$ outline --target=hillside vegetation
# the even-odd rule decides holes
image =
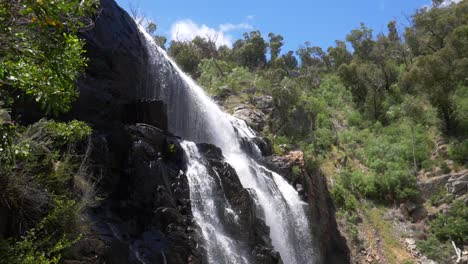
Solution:
[[[265,36],[259,30],[246,33],[230,47],[216,47],[214,39],[197,37],[191,41],[171,41],[167,48],[170,55],[218,101],[229,111],[234,112],[238,103],[255,105],[257,98],[272,96],[274,108],[259,132],[273,143],[273,150],[280,155],[294,149],[304,150],[306,165],[311,169],[320,168],[327,177],[339,216],[345,222],[344,229],[351,240],[359,238],[354,227],[369,213],[362,201],[369,201],[372,206],[390,208],[410,202],[421,203],[421,191],[418,185],[418,174],[440,169],[447,173],[461,170],[467,166],[468,148],[467,132],[468,128],[468,0],[448,6],[442,5],[440,1],[434,1],[433,6],[422,8],[410,17],[410,25],[399,30],[396,21],[390,21],[385,32],[375,33],[363,23],[326,50],[306,42],[296,51],[283,51],[284,37],[273,32]],[[453,240],[460,249],[468,242],[468,211],[464,200],[428,221],[429,227],[418,248],[425,254],[443,263],[448,262],[447,252],[454,250],[445,244]],[[448,151],[439,156],[434,153],[439,141],[448,144]],[[413,260],[386,257],[392,263]],[[155,36],[158,44],[166,48],[160,36]],[[156,27],[151,25],[153,36]]]

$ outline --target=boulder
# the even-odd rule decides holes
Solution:
[[[249,106],[243,104],[234,108],[234,111],[233,116],[242,120],[243,120],[250,126],[254,129],[258,131],[262,131],[265,124],[265,118],[266,120],[265,114],[261,111]]]
[[[457,197],[466,194],[468,191],[468,170],[464,170],[456,173],[452,173],[451,176],[448,181],[447,185],[447,189],[449,193],[454,195]]]
[[[272,112],[274,106],[273,97],[268,95],[263,95],[259,96],[254,96],[250,101],[250,103],[258,109],[262,111],[264,114],[268,114]]]

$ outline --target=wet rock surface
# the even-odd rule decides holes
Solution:
[[[243,187],[235,170],[225,161],[221,151],[218,147],[208,144],[197,144],[198,149],[208,162],[210,170],[209,175],[219,180],[220,186],[224,192],[224,196],[233,211],[237,214],[238,218],[234,221],[229,217],[222,218],[222,221],[226,221],[225,226],[231,227],[227,231],[231,237],[238,241],[244,241],[248,246],[248,251],[251,255],[251,259],[258,263],[264,263],[268,264],[281,263],[281,258],[278,252],[274,251],[269,236],[270,230],[261,217],[257,215],[254,201],[249,191]]]
[[[99,179],[97,186],[100,202],[87,213],[91,224],[83,239],[71,250],[68,258],[81,263],[201,263],[201,256],[197,244],[196,226],[192,219],[189,189],[187,179],[183,172],[185,168],[183,154],[178,138],[166,132],[167,128],[167,119],[164,103],[158,100],[147,100],[141,97],[143,92],[147,89],[145,80],[147,61],[145,49],[139,31],[132,18],[112,0],[101,0],[101,6],[93,29],[80,35],[86,42],[87,55],[90,59],[88,68],[77,84],[80,91],[80,96],[68,117],[83,120],[91,124],[94,129],[90,157],[93,172]]]

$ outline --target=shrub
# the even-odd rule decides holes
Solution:
[[[27,231],[25,236],[18,240],[12,239],[0,241],[0,256],[2,263],[21,264],[53,264],[58,263],[64,250],[70,247],[80,236],[76,234],[71,235],[70,226],[74,226],[73,220],[76,210],[74,201],[65,199],[65,200],[56,199],[55,204],[55,208],[39,223],[33,228]]]
[[[358,207],[359,203],[358,202],[352,193],[342,185],[339,183],[333,186],[331,190],[331,196],[334,201],[336,206],[345,211],[350,211],[354,210]]]
[[[429,258],[436,261],[441,264],[447,264],[451,263],[451,256],[450,252],[454,252],[452,246],[448,243],[441,243],[435,236],[431,235],[425,240],[417,241],[417,246],[422,253]]]
[[[468,207],[466,207],[462,201],[457,201],[448,212],[443,214],[439,214],[437,218],[433,220],[430,224],[430,229],[431,233],[441,241],[447,241],[452,240],[458,245],[464,245],[468,240]]]
[[[448,146],[448,154],[450,158],[451,159],[461,164],[468,165],[468,140],[464,139],[466,140],[456,141],[455,141]]]

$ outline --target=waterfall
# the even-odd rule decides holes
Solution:
[[[308,219],[307,204],[301,200],[297,191],[280,175],[261,165],[241,148],[241,139],[252,140],[256,135],[244,122],[225,113],[204,93],[203,89],[181,70],[173,60],[160,48],[155,44],[151,37],[142,30],[145,36],[149,57],[148,68],[150,75],[147,81],[147,90],[143,91],[142,97],[160,98],[166,103],[170,131],[187,141],[213,144],[221,148],[226,161],[235,169],[244,188],[249,188],[254,194],[258,215],[264,216],[266,224],[270,227],[270,235],[274,249],[279,252],[284,263],[291,264],[300,264],[315,263],[317,259]],[[205,242],[206,251],[210,259],[209,263],[248,263],[247,259],[239,256],[243,253],[241,248],[224,233],[222,224],[212,212],[219,210],[213,202],[213,195],[220,195],[213,190],[216,186],[208,174],[198,153],[195,144],[184,142],[182,145],[189,159],[187,174],[189,179],[193,212],[196,220],[201,227]]]
[[[225,217],[231,217],[235,219],[236,215],[230,206],[223,194],[217,193],[222,189],[220,181],[211,175],[207,170],[204,159],[199,153],[196,145],[192,142],[185,141],[180,144],[185,152],[188,159],[187,170],[186,174],[189,182],[190,190],[190,198],[192,206],[192,211],[194,218],[199,225],[204,239],[205,247],[208,263],[249,263],[246,254],[239,241],[235,241],[228,236],[225,231],[221,219]]]

